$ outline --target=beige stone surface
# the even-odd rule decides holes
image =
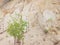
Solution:
[[[9,21],[12,22],[12,18],[10,16],[16,17],[16,18],[18,17],[14,14],[18,13],[16,14],[21,14],[23,17],[23,19],[29,22],[27,29],[26,28],[27,32],[23,35],[26,36],[24,38],[23,45],[60,45],[60,0],[12,0],[6,4],[1,7],[3,8],[0,8],[0,45],[14,45],[14,38],[12,37],[8,34],[7,33],[5,30],[7,29],[8,25],[7,21],[8,23]],[[49,33],[45,33],[46,29],[48,32]],[[2,32],[4,33],[1,33]]]

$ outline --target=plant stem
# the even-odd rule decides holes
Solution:
[[[14,38],[14,45],[21,45],[21,41],[16,38]]]

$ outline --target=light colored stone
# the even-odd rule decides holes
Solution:
[[[59,23],[60,20],[57,19],[60,19],[60,15],[59,17],[60,13],[60,5],[59,0],[14,0],[10,2],[5,5],[1,8],[0,13],[1,14],[0,19],[2,16],[3,20],[1,18],[2,21],[0,23],[0,29],[1,27],[0,32],[1,32],[7,29],[8,24],[9,20],[11,23],[13,22],[11,17],[10,16],[17,18],[19,18],[14,14],[19,14],[23,16],[23,19],[29,22],[28,26],[27,31],[24,35],[25,37],[23,42],[25,43],[22,45],[54,45],[55,42],[60,41],[60,30],[59,32],[60,28],[59,30],[55,27],[59,27],[60,25],[60,21]],[[7,32],[2,33],[4,34],[0,34],[0,38],[1,42],[0,40],[0,45],[14,45],[14,41],[13,37],[9,36],[7,33]],[[48,29],[50,28],[52,29],[47,31],[49,31],[46,35],[44,32],[45,29]]]

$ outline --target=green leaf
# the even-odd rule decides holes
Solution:
[[[22,16],[21,16],[17,19],[13,18],[13,23],[9,23],[9,25],[7,29],[7,31],[11,36],[16,37],[19,39],[21,39],[25,36],[23,35],[24,33],[25,27],[27,27],[27,22],[23,20],[22,21]],[[19,20],[19,21],[16,20],[20,19]],[[18,15],[17,14],[17,16],[18,16]]]

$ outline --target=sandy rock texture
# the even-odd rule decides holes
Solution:
[[[8,25],[7,21],[8,23],[10,19],[12,23],[12,20],[10,16],[16,17],[15,13],[16,14],[21,14],[23,17],[23,19],[28,21],[29,22],[28,27],[26,30],[28,31],[24,34],[25,37],[24,38],[23,45],[60,45],[60,0],[12,0],[8,2],[4,5],[2,5],[2,7],[0,9],[0,45],[14,45],[14,38],[12,37],[8,34],[7,34],[6,30],[8,26]]]

